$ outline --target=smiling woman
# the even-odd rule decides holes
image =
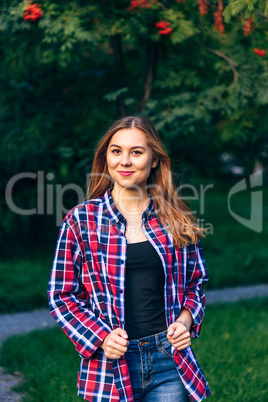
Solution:
[[[107,159],[108,171],[111,177],[114,181],[114,187],[113,194],[115,194],[123,188],[128,186],[126,180],[121,188],[120,182],[121,176],[126,177],[131,177],[129,183],[137,189],[141,188],[144,193],[148,197],[146,187],[147,180],[151,172],[151,168],[157,166],[157,161],[152,162],[153,157],[151,148],[147,144],[145,134],[140,130],[134,127],[135,128],[121,129],[115,133],[112,138],[112,144],[109,145],[107,152]]]
[[[159,136],[150,122],[142,117],[129,116],[115,122],[107,133],[100,141],[96,151],[86,201],[72,209],[63,220],[53,264],[48,293],[51,313],[74,344],[82,359],[78,381],[78,395],[89,401],[129,402],[142,399],[148,402],[174,402],[199,401],[209,396],[211,392],[191,347],[191,338],[199,337],[205,309],[205,298],[202,287],[209,280],[200,240],[203,234],[191,212],[173,188],[169,159]]]

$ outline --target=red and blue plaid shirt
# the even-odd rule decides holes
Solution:
[[[132,402],[133,397],[128,368],[124,357],[112,360],[106,357],[100,345],[108,334],[118,327],[124,328],[124,313],[125,274],[127,253],[126,220],[114,204],[110,187],[103,196],[83,203],[73,208],[63,219],[56,248],[48,291],[51,314],[74,344],[77,351],[82,358],[78,378],[78,395],[89,401],[96,402]],[[150,202],[142,217],[142,230],[161,258],[165,275],[165,285],[164,290],[166,323],[167,327],[177,319],[183,306],[191,312],[193,319],[191,330],[191,338],[199,337],[205,306],[205,298],[202,287],[208,279],[206,266],[200,241],[181,248],[174,247],[172,236],[161,224],[149,192]],[[199,401],[212,394],[191,347],[178,351],[172,346],[173,357],[179,374],[191,401]]]

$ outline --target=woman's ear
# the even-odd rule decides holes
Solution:
[[[158,160],[157,160],[155,161],[154,161],[153,165],[152,163],[152,168],[155,168],[158,164]]]

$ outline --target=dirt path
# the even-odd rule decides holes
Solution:
[[[268,284],[260,284],[262,285],[242,286],[238,287],[226,288],[221,290],[207,291],[205,289],[206,300],[207,304],[211,304],[219,302],[235,302],[239,300],[252,298],[255,297],[268,297]]]
[[[0,367],[0,401],[13,401],[11,402],[21,401],[21,400],[23,396],[22,394],[14,393],[16,392],[12,391],[13,387],[17,386],[22,380],[22,378],[19,374],[19,373],[15,376],[16,375],[11,375],[4,373],[3,368]]]
[[[56,321],[51,316],[48,309],[42,309],[34,311],[20,313],[16,313],[0,315],[0,320],[1,324],[0,331],[0,345],[3,340],[12,335],[20,334],[29,332],[36,329],[40,329],[50,327],[57,325]]]
[[[12,335],[30,332],[35,329],[50,327],[57,325],[56,321],[51,316],[47,308],[29,312],[10,314],[0,315],[0,320],[1,324],[0,331],[0,345],[3,340]],[[207,304],[211,304],[219,302],[234,302],[242,299],[246,299],[254,297],[268,297],[268,285],[264,284],[260,285],[257,285],[241,287],[228,288],[221,290],[205,290],[206,300]]]
[[[1,325],[0,330],[0,345],[1,347],[1,342],[10,336],[29,332],[35,329],[50,327],[57,325],[56,321],[51,316],[47,309],[38,310],[30,312],[0,315],[0,321]],[[207,304],[213,304],[219,302],[234,302],[243,299],[248,299],[254,297],[268,297],[268,285],[257,285],[232,288],[228,288],[221,290],[209,291],[205,291]],[[12,391],[12,388],[18,384],[22,379],[19,374],[15,375],[11,375],[4,373],[3,368],[0,367],[0,402],[7,401],[13,401],[11,402],[21,401],[22,396]]]

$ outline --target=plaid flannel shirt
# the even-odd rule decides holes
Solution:
[[[77,351],[81,357],[81,361],[77,384],[79,396],[91,402],[119,402],[133,401],[133,397],[128,368],[124,357],[112,360],[106,357],[100,345],[108,334],[118,327],[124,328],[124,287],[127,252],[126,220],[114,204],[110,187],[103,196],[83,203],[73,208],[62,221],[52,268],[48,291],[50,310],[51,314],[74,344]],[[162,262],[165,275],[165,284],[164,291],[166,323],[167,327],[179,317],[182,306],[192,313],[193,323],[190,331],[192,339],[199,336],[205,308],[205,298],[202,287],[208,279],[206,266],[200,241],[181,248],[173,246],[172,236],[161,224],[149,192],[150,202],[142,217],[142,230],[145,235],[157,252]],[[191,347],[178,351],[172,346],[173,357],[180,377],[191,401],[200,401],[211,394],[210,389]]]

